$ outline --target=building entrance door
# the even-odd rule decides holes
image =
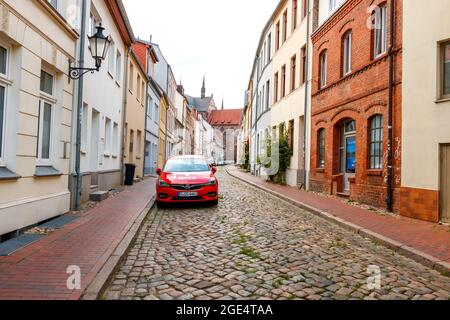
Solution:
[[[340,169],[342,174],[344,178],[343,187],[345,193],[348,193],[350,191],[350,187],[349,178],[354,177],[356,170],[356,124],[354,120],[351,120],[344,123],[341,127],[341,133],[340,162]]]
[[[441,221],[446,223],[450,223],[450,145],[442,145],[440,153],[440,196],[441,202],[440,209]]]

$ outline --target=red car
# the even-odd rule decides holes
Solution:
[[[157,199],[157,205],[171,204],[176,203],[201,203],[205,202],[217,205],[219,197],[218,185],[218,181],[215,175],[216,171],[215,167],[210,166],[205,158],[198,156],[178,156],[169,159],[166,164],[164,170],[158,169],[157,173],[159,177],[156,183]]]

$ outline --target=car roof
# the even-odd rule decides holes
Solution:
[[[171,159],[204,159],[205,161],[205,157],[201,156],[193,155],[183,155],[181,156],[174,156],[170,158],[169,157],[169,161]]]

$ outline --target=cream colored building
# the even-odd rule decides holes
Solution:
[[[310,94],[311,64],[306,63],[312,59],[310,39],[307,33],[307,17],[313,6],[313,1],[289,0],[282,0],[278,6],[272,17],[272,40],[273,56],[272,105],[270,114],[271,126],[274,127],[284,123],[285,127],[289,132],[293,152],[290,165],[286,173],[286,184],[293,186],[304,186],[304,180],[306,172],[306,183],[308,179],[309,163]],[[306,141],[305,149],[306,155],[303,151],[304,141]],[[306,2],[310,4],[310,9],[305,7]],[[305,119],[305,109],[307,114]]]
[[[123,110],[127,92],[128,71],[127,65],[129,50],[134,40],[134,36],[121,0],[92,0],[87,2],[87,34],[92,35],[95,31],[95,27],[101,23],[105,29],[104,34],[111,37],[112,41],[105,60],[98,72],[88,73],[84,76],[81,141],[81,170],[82,177],[81,202],[88,201],[91,193],[98,191],[106,192],[116,187],[122,183],[122,167],[121,151],[124,146],[122,139],[124,131],[124,115]],[[87,44],[83,56],[84,54],[85,67],[94,67],[94,62]],[[73,125],[72,147],[75,151],[76,137],[76,126]],[[71,169],[75,174],[75,154],[72,155]],[[75,175],[71,181],[72,194],[75,195]],[[74,113],[73,124],[77,124],[77,117]]]
[[[70,195],[68,186],[71,132],[71,122],[73,107],[73,82],[68,80],[69,61],[74,59],[78,34],[75,30],[78,19],[78,13],[74,1],[69,0],[64,2],[63,6],[55,8],[46,0],[0,0],[0,235],[4,241],[9,237],[9,233],[22,229],[67,212],[70,207]]]
[[[124,164],[136,164],[135,178],[139,179],[143,177],[144,151],[145,127],[145,120],[146,114],[145,105],[147,93],[147,79],[145,69],[139,61],[134,51],[130,51],[128,62],[129,73],[127,99],[125,114],[125,118],[124,151]]]
[[[402,213],[428,220],[450,222],[450,68],[450,20],[448,16],[450,9],[450,0],[435,0],[425,6],[422,0],[408,0],[403,2],[404,17],[403,26],[403,70],[402,153],[402,173],[401,208]]]

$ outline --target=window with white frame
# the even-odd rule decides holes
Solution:
[[[108,53],[108,71],[111,76],[114,76],[115,66],[115,45],[114,41],[111,41],[110,47]]]
[[[154,119],[155,123],[159,123],[159,116],[158,118],[159,112],[159,106],[156,102],[155,105],[154,112],[155,110]]]
[[[352,33],[351,31],[347,31],[343,37],[342,48],[343,51],[342,56],[343,61],[342,62],[342,71],[343,75],[347,75],[351,72],[352,56]]]
[[[137,84],[136,82],[137,89],[137,93],[136,97],[139,101],[141,98],[141,79],[140,75],[137,75]]]
[[[0,46],[0,166],[3,162],[4,157],[6,126],[6,112],[7,86],[7,82],[2,80],[2,79],[6,80],[8,76],[8,49],[4,48],[5,47]]]
[[[50,164],[52,148],[52,128],[55,98],[54,98],[55,76],[41,69],[40,87],[41,95],[39,110],[39,121],[38,144],[38,160],[39,164]]]
[[[153,100],[151,96],[147,96],[147,115],[151,121],[153,118]]]
[[[122,73],[122,58],[121,54],[119,50],[117,50],[116,55],[116,63],[115,78],[118,83],[122,82],[121,81]]]
[[[374,12],[374,29],[373,33],[374,45],[374,56],[375,58],[385,53],[387,49],[387,10],[386,3],[376,8]]]
[[[112,121],[108,118],[106,116],[105,121],[105,155],[110,155],[112,150]]]
[[[382,169],[383,163],[383,115],[377,115],[372,117],[370,121],[369,150],[369,169]]]

